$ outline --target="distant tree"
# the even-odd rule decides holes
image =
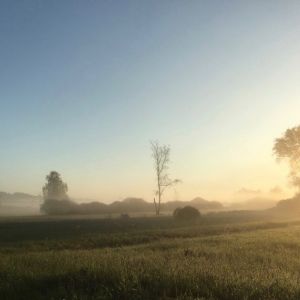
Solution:
[[[51,171],[49,175],[46,176],[46,181],[47,181],[43,188],[43,194],[44,200],[64,200],[68,199],[68,197],[67,193],[68,189],[67,184],[63,182],[59,173],[55,171]]]
[[[154,197],[154,203],[156,215],[160,215],[160,208],[163,194],[167,188],[181,181],[177,180],[179,179],[174,180],[170,180],[168,172],[170,159],[170,147],[165,145],[161,145],[156,141],[152,141],[151,144],[152,156],[154,160],[154,164],[156,180],[157,188],[155,194],[158,198],[158,202]]]
[[[201,215],[199,211],[195,208],[191,206],[186,206],[182,208],[176,208],[173,213],[173,217],[178,220],[187,221],[195,220],[199,218]]]
[[[300,125],[287,130],[281,138],[277,138],[274,145],[273,149],[274,153],[277,157],[278,160],[285,159],[289,160],[290,170],[290,174],[291,182],[298,190],[300,193]]]

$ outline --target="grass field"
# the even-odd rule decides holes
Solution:
[[[192,224],[175,222],[171,217],[153,218],[132,218],[128,220],[114,219],[109,220],[92,218],[88,219],[48,219],[38,218],[8,219],[0,221],[0,299],[7,299],[300,299],[300,222],[296,221],[290,222],[274,220],[263,221],[261,215],[237,214],[220,214],[204,216],[201,221]]]

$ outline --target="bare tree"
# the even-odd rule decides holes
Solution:
[[[166,189],[171,186],[181,181],[177,179],[175,180],[171,180],[168,173],[170,158],[170,147],[165,145],[161,145],[156,141],[152,141],[151,144],[152,156],[154,160],[154,164],[156,179],[157,189],[155,193],[159,200],[154,199],[154,203],[156,215],[160,215],[160,208],[161,204],[162,196]]]
[[[287,129],[282,138],[276,138],[273,149],[274,153],[277,157],[278,160],[284,159],[288,159],[290,167],[290,174],[291,182],[298,190],[300,193],[300,126]]]

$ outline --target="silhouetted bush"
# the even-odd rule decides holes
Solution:
[[[174,218],[177,220],[184,220],[182,221],[194,220],[198,219],[201,215],[199,211],[195,208],[191,206],[186,206],[182,208],[176,208],[173,213]]]

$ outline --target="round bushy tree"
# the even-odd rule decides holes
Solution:
[[[55,171],[51,171],[49,175],[46,176],[46,183],[43,188],[43,194],[44,200],[50,199],[53,200],[63,200],[68,199],[68,197],[67,193],[68,189],[67,184],[63,182],[59,173]]]
[[[67,184],[63,182],[59,173],[55,171],[51,171],[49,175],[46,176],[46,183],[43,188],[43,195],[44,201],[41,205],[40,210],[47,214],[62,214],[69,213],[74,207],[75,204],[70,201],[67,193],[68,189]]]

